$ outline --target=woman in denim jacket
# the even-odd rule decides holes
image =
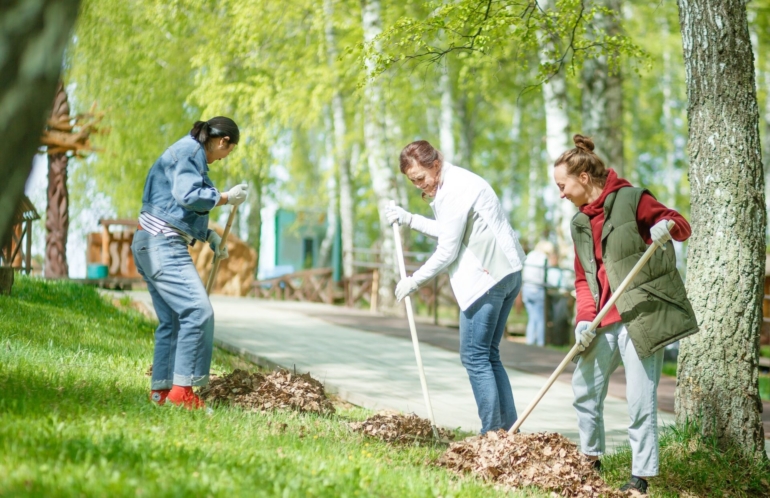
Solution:
[[[399,207],[387,208],[388,223],[398,222],[438,240],[436,251],[412,276],[401,280],[396,287],[396,296],[399,301],[442,272],[448,271],[452,288],[461,309],[460,324],[460,358],[468,373],[482,425],[481,433],[511,428],[517,418],[511,386],[499,356],[499,346],[510,310],[521,286],[521,272],[525,255],[494,191],[486,181],[472,172],[445,162],[441,153],[425,141],[417,141],[405,147],[400,156],[400,169],[414,185],[423,191],[423,196],[433,198],[431,205],[435,220],[409,213]]]
[[[216,117],[206,121],[196,121],[189,134],[169,147],[149,170],[144,189],[138,230],[133,238],[132,249],[136,266],[147,284],[159,322],[156,332],[151,387],[151,400],[159,405],[168,402],[189,408],[203,408],[203,402],[192,392],[192,386],[202,386],[208,383],[213,347],[214,315],[208,296],[187,249],[197,241],[208,241],[217,258],[228,258],[227,249],[215,231],[208,229],[208,215],[213,207],[225,204],[238,205],[247,197],[247,184],[238,185],[225,192],[219,192],[208,176],[208,164],[227,157],[239,140],[239,128],[229,117]]]

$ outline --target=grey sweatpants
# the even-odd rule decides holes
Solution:
[[[604,402],[608,389],[610,375],[619,365],[622,357],[626,376],[626,392],[630,422],[628,431],[632,455],[632,474],[641,477],[658,476],[659,468],[657,414],[657,388],[662,369],[663,349],[641,361],[624,325],[617,323],[597,330],[596,337],[579,358],[572,380],[574,399],[573,405],[577,412],[579,434],[583,453],[595,456],[603,454],[605,450],[605,432],[603,416]]]

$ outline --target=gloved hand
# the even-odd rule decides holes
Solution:
[[[226,244],[222,244],[222,239],[215,231],[211,230],[207,237],[207,241],[215,255],[215,258],[222,260],[228,258],[229,256]]]
[[[413,215],[402,208],[398,206],[386,206],[385,213],[389,226],[396,222],[400,225],[405,225],[409,226]]]
[[[406,297],[417,290],[418,286],[415,280],[411,277],[407,277],[400,280],[397,285],[395,291],[395,295],[399,303]]]
[[[664,219],[659,221],[655,225],[650,228],[650,233],[653,244],[657,244],[662,248],[660,249],[666,250],[665,244],[672,239],[669,231],[667,225],[669,221]]]
[[[585,350],[590,344],[593,339],[595,338],[596,334],[595,330],[591,331],[588,330],[592,322],[584,321],[579,321],[575,329],[576,344],[578,344],[578,350],[581,352]]]
[[[244,183],[235,186],[228,190],[228,195],[227,204],[237,206],[244,202],[248,194],[248,185]]]

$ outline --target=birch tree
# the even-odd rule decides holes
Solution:
[[[396,304],[393,292],[396,283],[393,234],[385,216],[385,208],[391,200],[399,199],[395,183],[394,172],[388,167],[384,146],[386,133],[385,126],[386,113],[381,82],[374,77],[378,72],[376,57],[381,49],[376,38],[382,33],[381,5],[379,0],[362,0],[362,21],[364,42],[371,45],[373,52],[365,55],[365,64],[368,82],[364,89],[364,139],[369,172],[379,212],[381,255],[382,268],[379,281],[379,305],[386,309],[391,308]]]
[[[698,421],[705,435],[713,436],[724,446],[733,446],[756,458],[765,458],[758,379],[759,336],[762,319],[761,307],[765,266],[765,239],[766,217],[753,58],[749,36],[745,3],[741,0],[678,0],[686,75],[688,102],[692,235],[689,246],[687,290],[700,325],[700,332],[682,341],[680,349],[676,404],[678,422]]]

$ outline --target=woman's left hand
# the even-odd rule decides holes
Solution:
[[[397,285],[395,291],[395,295],[399,303],[406,297],[417,290],[418,286],[415,280],[411,277],[407,277],[400,280]]]
[[[650,232],[651,238],[653,243],[658,245],[664,250],[666,249],[665,244],[672,239],[672,238],[667,226],[669,220],[661,220],[651,227]]]

